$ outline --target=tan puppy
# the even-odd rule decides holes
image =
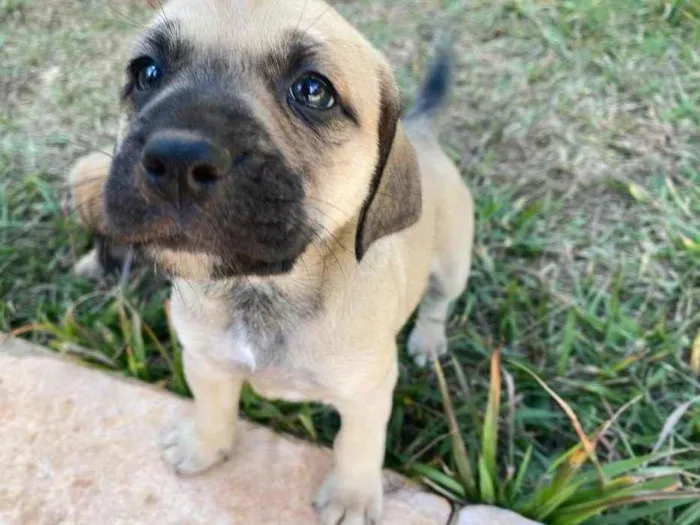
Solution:
[[[166,6],[140,41],[130,63],[123,97],[125,115],[113,161],[96,153],[71,173],[77,206],[95,210],[81,214],[86,222],[117,245],[132,245],[138,254],[172,277],[179,292],[172,296],[172,319],[185,352],[185,373],[195,398],[195,417],[165,435],[162,455],[180,474],[198,473],[228,458],[234,440],[240,388],[245,380],[266,397],[327,402],[339,411],[343,425],[334,444],[334,464],[315,501],[322,525],[379,523],[382,505],[381,469],[397,371],[396,334],[420,302],[418,319],[409,341],[409,350],[421,362],[446,350],[445,323],[450,302],[462,292],[468,276],[473,230],[473,202],[454,165],[441,150],[431,126],[435,111],[447,93],[448,54],[439,52],[415,110],[401,123],[399,94],[390,69],[379,53],[335,11],[319,0],[174,0]]]

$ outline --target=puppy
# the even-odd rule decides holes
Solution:
[[[185,373],[195,399],[195,415],[165,435],[162,454],[179,474],[196,474],[222,462],[232,453],[241,385],[247,381],[264,396],[295,401],[314,400],[330,404],[339,411],[343,424],[334,445],[334,465],[314,501],[322,525],[379,523],[382,507],[381,467],[398,366],[395,336],[417,306],[419,314],[407,348],[422,363],[446,351],[445,325],[449,305],[464,289],[469,272],[473,230],[473,202],[454,165],[440,148],[433,129],[434,116],[447,93],[449,67],[447,50],[439,51],[414,110],[401,122],[399,93],[389,66],[379,53],[336,12],[320,0],[174,0],[166,6],[139,41],[129,63],[122,96],[124,115],[113,160],[95,155],[72,173],[77,207],[93,208],[82,216],[114,245],[128,246],[173,279],[172,320],[184,350]],[[90,197],[80,196],[82,183],[91,185]]]

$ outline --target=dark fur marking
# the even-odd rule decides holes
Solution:
[[[306,290],[300,295],[291,295],[281,290],[278,286],[269,283],[263,284],[252,283],[244,279],[240,279],[232,286],[230,281],[221,284],[213,283],[206,288],[206,293],[224,298],[229,306],[232,320],[240,326],[245,326],[248,339],[256,349],[257,366],[263,367],[277,364],[287,356],[287,334],[297,329],[300,323],[314,318],[323,307],[323,301],[320,289]]]
[[[94,246],[98,255],[98,262],[105,273],[110,274],[120,274],[127,257],[129,249],[128,246],[116,244],[106,237],[98,234],[94,236]]]
[[[303,172],[289,165],[284,155],[239,96],[230,86],[236,76],[220,62],[211,59],[187,66],[180,74],[179,87],[139,111],[114,158],[105,190],[106,210],[111,233],[118,239],[134,242],[149,239],[161,247],[184,251],[210,253],[224,260],[216,269],[216,276],[227,277],[244,274],[265,275],[288,272],[294,261],[312,239],[304,203]],[[139,167],[143,146],[153,133],[169,129],[186,129],[227,150],[233,159],[238,159],[230,171],[206,191],[185,193],[176,204],[149,190]]]
[[[308,36],[298,31],[290,31],[280,39],[281,45],[256,61],[257,72],[274,84],[281,78],[289,79],[305,69],[310,67],[318,61],[319,44]]]
[[[436,274],[431,273],[429,276],[428,286],[426,291],[425,296],[428,300],[437,301],[445,299],[448,295],[444,287],[439,278]]]

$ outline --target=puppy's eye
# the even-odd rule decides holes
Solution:
[[[294,82],[290,88],[290,95],[297,103],[302,104],[313,109],[326,110],[333,108],[336,104],[335,93],[333,87],[330,82],[319,75],[315,74],[307,74]]]
[[[162,78],[162,71],[154,59],[150,57],[140,57],[133,61],[130,66],[130,70],[134,80],[134,84],[137,90],[142,91],[148,91],[157,88]]]

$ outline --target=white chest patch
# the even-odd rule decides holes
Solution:
[[[246,371],[253,372],[257,370],[256,349],[249,336],[247,328],[241,323],[235,323],[232,327],[224,332],[221,336],[217,338],[215,353],[216,357],[228,363],[232,366],[244,368]]]

